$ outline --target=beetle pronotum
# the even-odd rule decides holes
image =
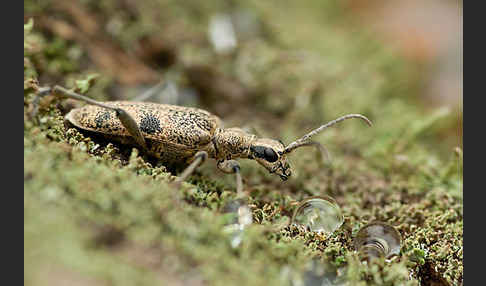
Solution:
[[[176,181],[180,182],[184,180],[209,157],[216,160],[218,169],[225,173],[232,173],[236,174],[237,193],[241,194],[243,189],[239,163],[234,159],[241,158],[255,160],[270,172],[279,175],[282,180],[287,180],[291,175],[291,168],[286,155],[300,147],[307,146],[316,146],[320,152],[328,152],[320,143],[310,140],[314,136],[337,123],[350,118],[357,118],[361,119],[371,126],[371,121],[363,115],[357,114],[344,115],[317,128],[285,146],[281,141],[267,138],[260,138],[239,128],[224,128],[220,119],[216,116],[202,109],[146,102],[115,101],[107,102],[99,102],[56,85],[54,88],[39,88],[39,97],[52,93],[56,96],[70,98],[86,102],[87,106],[72,109],[64,118],[77,128],[99,133],[123,144],[130,144],[139,146],[146,152],[164,162],[176,162],[189,164]]]

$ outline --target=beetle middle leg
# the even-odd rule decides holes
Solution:
[[[147,146],[145,140],[137,123],[125,110],[108,105],[94,100],[87,97],[71,91],[57,85],[52,88],[43,88],[39,91],[38,98],[46,95],[50,93],[58,97],[64,97],[73,99],[83,101],[89,104],[94,105],[115,111],[116,115],[128,132],[134,139],[140,147],[141,146],[144,150],[147,150]]]
[[[240,171],[240,164],[235,160],[222,160],[217,163],[217,165],[218,169],[225,173],[234,173],[236,176],[236,185],[237,195],[238,197],[243,196],[243,186],[242,179]]]
[[[195,169],[204,163],[204,162],[208,157],[208,153],[205,151],[199,151],[194,155],[191,163],[190,164],[181,174],[175,181],[177,183],[184,181],[193,173]]]

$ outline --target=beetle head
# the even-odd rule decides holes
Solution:
[[[366,122],[369,126],[373,126],[370,120],[361,114],[348,114],[331,121],[313,130],[302,137],[294,141],[286,146],[280,141],[264,138],[257,139],[251,144],[248,158],[254,159],[271,173],[275,173],[280,176],[282,180],[287,180],[291,175],[291,169],[287,159],[286,155],[301,147],[308,146],[314,146],[318,148],[321,153],[324,152],[329,156],[327,150],[320,143],[310,140],[311,137],[340,122],[352,118],[358,118]]]
[[[287,180],[291,175],[291,170],[290,165],[288,162],[287,157],[284,153],[285,146],[280,142],[276,140],[264,138],[259,138],[253,142],[250,148],[250,158],[254,159],[261,165],[267,169],[270,173],[274,173],[280,176],[281,180]]]

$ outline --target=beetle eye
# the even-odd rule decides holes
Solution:
[[[269,148],[270,147],[258,146],[253,146],[249,149],[254,153],[255,157],[262,158],[269,162],[274,162],[278,160],[278,156],[273,149]]]
[[[265,160],[267,160],[269,162],[273,162],[277,161],[278,157],[278,156],[274,150],[270,148],[265,148],[264,152]]]

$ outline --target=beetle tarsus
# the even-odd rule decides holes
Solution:
[[[241,168],[237,160],[223,160],[223,161],[219,161],[217,164],[218,169],[225,173],[234,173],[236,177],[236,185],[237,197],[241,197],[245,196],[243,192],[243,186],[242,179],[240,171]]]
[[[50,87],[40,87],[38,90],[36,95],[32,103],[33,107],[33,108],[29,115],[31,119],[33,119],[37,116],[39,109],[40,100],[44,97],[51,94],[52,90]]]

